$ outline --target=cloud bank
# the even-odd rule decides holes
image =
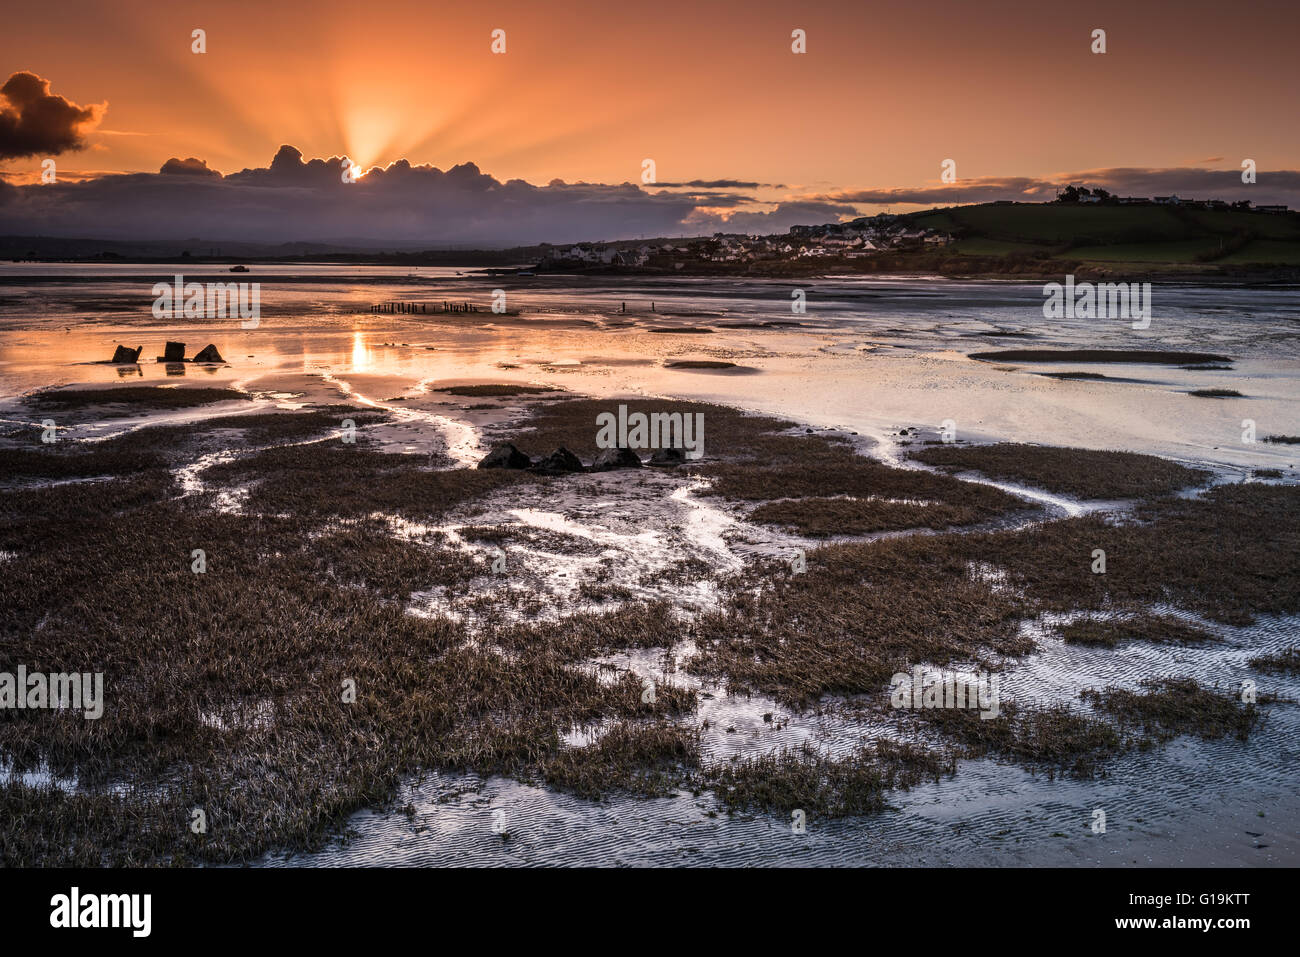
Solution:
[[[1047,201],[1068,183],[1103,187],[1120,195],[1178,195],[1296,205],[1300,199],[1300,172],[1260,170],[1257,185],[1242,185],[1239,170],[1118,168],[1079,171],[1050,178],[1017,177],[972,179],[938,187],[843,190],[760,204],[747,190],[760,184],[730,179],[647,185],[551,182],[540,187],[521,180],[500,181],[469,162],[443,170],[402,160],[366,171],[358,180],[345,157],[305,159],[297,148],[282,146],[268,165],[224,175],[197,157],[167,159],[157,173],[111,174],[70,182],[16,186],[0,183],[0,234],[123,240],[205,240],[267,243],[308,242],[378,246],[389,244],[474,247],[709,234],[716,231],[758,233],[785,232],[792,225],[834,222],[887,206],[942,206],[998,200]],[[18,101],[32,104],[33,86],[25,80]],[[47,131],[72,128],[69,122],[42,126]]]
[[[262,242],[434,242],[442,244],[521,244],[693,234],[718,230],[783,231],[793,224],[854,214],[851,204],[831,202],[785,204],[760,212],[751,197],[733,189],[749,185],[737,180],[699,182],[684,192],[628,184],[567,183],[558,179],[540,187],[521,180],[499,181],[469,162],[445,170],[401,160],[385,168],[374,167],[350,183],[344,157],[306,160],[296,147],[282,146],[268,166],[223,175],[196,157],[168,159],[157,173],[110,175],[75,183],[0,187],[0,233],[114,239],[177,239],[194,237]]]

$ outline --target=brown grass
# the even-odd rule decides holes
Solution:
[[[1197,643],[1215,640],[1215,635],[1174,618],[1146,615],[1123,619],[1087,617],[1059,626],[1057,631],[1067,643],[1099,647],[1114,648],[1125,642],[1142,640],[1157,643]]]
[[[113,388],[91,389],[47,389],[25,396],[25,403],[39,410],[54,409],[79,409],[110,404],[122,404],[137,408],[160,409],[188,408],[223,401],[252,399],[249,394],[232,389],[213,388],[136,386],[123,386]]]
[[[968,358],[980,360],[1012,362],[1032,362],[1036,361],[1059,362],[1104,363],[1169,364],[1177,365],[1232,362],[1231,358],[1216,354],[1172,351],[1075,349],[1015,349],[971,354]]]
[[[912,453],[913,459],[945,469],[978,471],[988,476],[1087,499],[1123,499],[1156,495],[1204,483],[1209,475],[1154,456],[1125,452],[1062,448],[1011,443],[978,446],[939,445]]]
[[[542,394],[561,391],[555,388],[512,384],[481,384],[438,388],[431,391],[459,396],[474,397],[505,397]]]
[[[1200,686],[1193,678],[1162,678],[1142,680],[1143,693],[1112,687],[1099,691],[1084,691],[1081,697],[1130,726],[1141,727],[1145,733],[1157,740],[1169,740],[1178,735],[1193,734],[1206,740],[1232,735],[1245,742],[1262,718],[1255,704],[1242,702],[1233,695]]]
[[[1266,673],[1285,674],[1295,675],[1300,673],[1300,647],[1290,647],[1277,653],[1255,657],[1250,662],[1251,667]]]
[[[891,790],[907,790],[924,781],[955,773],[954,759],[913,744],[897,743],[881,739],[844,758],[831,759],[805,743],[801,748],[725,763],[709,769],[708,777],[720,800],[729,811],[756,810],[786,814],[803,810],[809,820],[876,814],[887,808],[886,797]]]
[[[976,522],[982,517],[976,509],[939,503],[909,503],[841,498],[813,498],[767,502],[752,510],[746,518],[751,522],[780,526],[808,537],[826,537],[844,535],[862,535],[877,532],[917,528],[942,529]]]

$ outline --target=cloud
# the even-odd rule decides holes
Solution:
[[[70,151],[82,150],[88,145],[85,137],[101,120],[107,108],[107,103],[83,107],[49,92],[50,82],[30,72],[14,72],[0,89],[0,96],[7,105],[0,104],[0,159],[58,155]]]
[[[1242,184],[1240,167],[1225,169],[1196,168],[1112,167],[1065,172],[1046,178],[1018,177],[989,177],[962,179],[953,184],[909,188],[846,189],[803,197],[808,200],[879,206],[895,205],[944,206],[1005,200],[1035,202],[1054,199],[1058,190],[1070,184],[1102,188],[1122,196],[1180,195],[1185,198],[1237,200],[1248,199],[1257,204],[1283,203],[1294,206],[1300,203],[1300,171],[1290,170],[1258,171],[1256,184]]]
[[[469,162],[444,170],[403,160],[367,171],[357,182],[346,183],[344,157],[305,159],[297,148],[282,145],[269,165],[221,175],[196,158],[168,160],[159,173],[119,174],[77,183],[14,187],[0,192],[0,234],[70,236],[109,239],[181,239],[195,237],[262,242],[427,242],[431,244],[522,244],[685,234],[685,219],[701,204],[696,196],[646,192],[636,185],[568,184],[558,180],[540,188],[522,180],[500,181]]]
[[[209,168],[205,161],[191,157],[186,159],[172,158],[165,162],[158,172],[162,175],[204,176],[221,178],[220,172]]]
[[[724,232],[754,234],[787,232],[793,225],[817,225],[859,215],[856,207],[846,203],[802,201],[781,203],[770,211],[739,211],[723,213],[708,209],[696,209],[685,221],[699,233]]]
[[[649,185],[665,188],[692,188],[715,189],[757,189],[761,188],[780,189],[787,188],[781,184],[766,184],[757,182],[727,179],[719,180],[696,180],[680,182],[657,182]]]

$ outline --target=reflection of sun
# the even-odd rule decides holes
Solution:
[[[366,345],[364,335],[361,331],[354,332],[351,363],[353,372],[365,372],[369,370],[372,364],[371,351]]]

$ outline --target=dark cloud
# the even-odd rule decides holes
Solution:
[[[65,152],[84,149],[87,144],[85,136],[102,118],[106,104],[81,107],[60,96],[51,94],[49,81],[29,72],[21,71],[13,73],[0,89],[4,102],[0,106],[0,159],[58,155]]]
[[[811,197],[816,200],[869,205],[913,205],[942,206],[1010,199],[1026,201],[1040,201],[1054,199],[1057,188],[1057,184],[1029,178],[989,178],[961,180],[954,184],[919,188],[885,188],[836,191]]]
[[[1069,184],[1102,188],[1122,196],[1178,195],[1185,198],[1237,200],[1248,199],[1257,204],[1281,203],[1295,206],[1300,200],[1300,170],[1258,170],[1256,184],[1243,184],[1240,166],[1230,169],[1117,167],[1075,171],[1047,179],[1022,177],[960,179],[953,184],[932,187],[843,190],[809,197],[814,200],[877,206],[898,205],[943,206],[1004,200],[1039,202],[1053,199],[1058,190]]]
[[[443,244],[521,244],[684,234],[686,218],[700,205],[696,197],[644,191],[636,185],[568,184],[557,180],[542,188],[518,179],[501,182],[469,162],[445,170],[401,160],[385,168],[371,168],[355,183],[345,183],[345,158],[306,159],[292,146],[282,146],[268,166],[220,175],[198,159],[170,159],[159,173],[110,175],[77,183],[17,187],[0,195],[0,234],[85,236],[108,239],[177,239],[195,237],[251,241],[424,242]]]
[[[784,189],[784,184],[767,184],[749,181],[723,179],[721,180],[696,180],[680,182],[657,182],[649,185],[657,187],[668,188],[730,189],[757,189],[761,188]]]
[[[220,172],[209,168],[205,161],[191,157],[186,159],[172,158],[165,162],[158,172],[162,175],[172,175],[203,176],[221,178]]]

